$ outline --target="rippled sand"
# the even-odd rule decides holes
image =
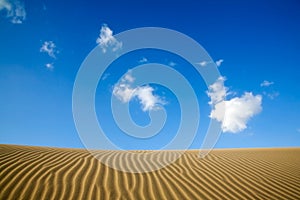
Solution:
[[[110,168],[100,162],[92,156],[86,150],[20,146],[10,145],[0,145],[0,200],[21,199],[85,199],[136,199],[177,199],[181,200],[188,199],[277,199],[300,199],[300,148],[248,149],[239,149],[215,150],[203,159],[198,158],[199,151],[188,151],[174,163],[157,171],[145,173],[127,173]],[[133,167],[137,168],[146,166],[139,164],[141,158],[148,155],[147,151],[140,151],[135,154],[115,151],[100,151],[99,155],[105,156],[117,165],[126,168]],[[169,151],[161,153],[155,161],[172,159],[180,151]]]

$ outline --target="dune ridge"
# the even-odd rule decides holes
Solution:
[[[300,148],[249,149],[230,149],[214,150],[203,159],[198,158],[199,152],[192,150],[186,151],[175,163],[156,171],[145,173],[129,173],[116,170],[104,165],[96,159],[86,150],[8,145],[0,145],[0,200],[19,199],[127,199],[255,199],[300,199]],[[140,150],[136,155],[117,151],[99,151],[100,155],[125,168],[132,167],[139,167],[139,159],[148,153]],[[169,151],[161,154],[160,159],[170,159],[179,151]]]

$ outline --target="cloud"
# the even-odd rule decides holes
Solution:
[[[171,61],[167,64],[172,67],[176,66],[176,63],[172,61]]]
[[[110,75],[110,73],[105,73],[104,75],[103,73],[101,80],[103,80],[103,81],[107,79]]]
[[[45,65],[47,69],[51,70],[55,68],[54,67],[53,63],[48,63]]]
[[[221,59],[215,62],[218,67],[222,66],[221,65],[224,61],[225,60]]]
[[[298,128],[297,131],[298,132],[300,133],[300,128]]]
[[[250,92],[246,92],[240,97],[235,97],[226,101],[225,98],[228,94],[228,90],[224,85],[225,77],[219,77],[216,82],[209,86],[209,90],[207,93],[210,98],[211,99],[209,103],[213,108],[210,114],[210,118],[214,119],[222,123],[222,131],[230,133],[237,133],[242,131],[246,129],[248,121],[254,116],[258,114],[262,111],[262,95],[254,95]]]
[[[113,95],[118,98],[121,102],[126,103],[130,101],[134,98],[138,99],[141,105],[144,112],[152,110],[156,110],[160,108],[158,106],[159,104],[163,105],[167,103],[158,96],[153,94],[154,90],[155,89],[148,85],[146,86],[141,86],[134,88],[132,86],[133,81],[134,82],[135,78],[132,76],[131,71],[128,71],[123,77],[120,82],[115,85],[113,89]]]
[[[10,19],[12,23],[17,24],[22,24],[23,22],[26,18],[26,13],[25,8],[23,3],[17,0],[0,0],[0,11],[3,10],[7,11],[6,12],[6,17]]]
[[[203,62],[195,63],[201,66],[202,67],[204,67],[211,63],[213,63],[212,61],[201,61]],[[218,67],[222,66],[220,65],[225,61],[222,59],[218,60],[215,62],[215,63],[217,66]]]
[[[40,53],[41,52],[47,53],[50,57],[55,58],[56,58],[56,55],[55,54],[59,53],[57,49],[56,50],[56,46],[53,41],[45,41],[40,49]]]
[[[280,95],[280,93],[276,91],[270,92],[269,93],[264,91],[263,94],[269,98],[269,99],[273,100]]]
[[[118,50],[118,49],[122,48],[122,43],[117,40],[113,35],[113,32],[105,23],[101,28],[99,36],[96,41],[96,42],[102,49],[103,53],[107,53],[106,52],[108,48],[112,48],[112,50],[113,52]]]
[[[146,57],[142,57],[139,61],[139,63],[144,63],[148,62],[148,59]]]
[[[265,80],[259,85],[262,87],[269,87],[269,86],[274,84],[274,82],[270,82],[270,81]]]
[[[142,109],[144,112],[147,111],[154,110],[158,109],[157,105],[160,104],[165,104],[163,100],[161,100],[159,96],[153,95],[153,93],[154,89],[152,87],[148,86],[144,86],[142,87],[138,87],[135,91],[134,95],[136,95],[142,105]]]
[[[215,108],[211,113],[210,117],[217,120],[217,121],[222,122],[222,128],[223,132],[227,132],[236,133],[240,132],[246,129],[247,128],[247,124],[250,118],[251,118],[255,115],[261,112],[262,108],[261,105],[262,99],[261,95],[257,95],[255,96],[250,92],[245,92],[243,96],[241,97],[236,97],[219,103],[215,105]],[[224,110],[225,112],[223,116],[221,111],[220,110]]]
[[[275,82],[265,80],[259,85],[264,88],[263,95],[267,96],[268,98],[272,100],[279,96],[280,94],[279,92],[274,90],[273,87],[269,87],[275,84],[273,83]]]
[[[226,78],[221,76],[216,80],[217,81],[209,86],[209,92],[208,90],[207,94],[210,98],[211,99],[209,103],[211,105],[216,105],[216,104],[221,102],[224,101],[227,94],[228,88],[227,89],[224,85],[224,80],[225,82]]]
[[[195,64],[198,64],[202,67],[204,67],[211,62],[203,61]]]
[[[59,52],[56,47],[55,43],[52,41],[45,41],[42,45],[40,49],[40,52],[45,53],[47,53],[51,58],[56,59],[56,54],[60,53]],[[46,68],[50,70],[53,70],[54,68],[54,63],[48,63],[44,65],[46,66]]]

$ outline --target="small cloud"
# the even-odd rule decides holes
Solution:
[[[103,81],[107,79],[110,75],[110,73],[106,73],[102,76],[101,80],[103,80]]]
[[[159,96],[153,94],[154,90],[155,89],[148,85],[146,86],[132,87],[132,83],[133,83],[135,79],[132,75],[130,69],[123,77],[120,82],[115,85],[113,89],[113,95],[118,98],[121,102],[126,103],[136,97],[139,101],[141,105],[144,112],[152,110],[156,110],[159,109],[158,104],[164,105],[166,102],[162,100]]]
[[[142,57],[139,61],[139,63],[147,63],[148,61],[149,60],[145,57]]]
[[[274,86],[274,82],[265,80],[259,85],[264,88],[263,95],[267,96],[268,98],[272,100],[279,96],[280,94],[279,92],[274,90],[272,86],[273,84]]]
[[[221,127],[223,132],[237,133],[242,131],[246,129],[248,121],[255,115],[260,113],[262,109],[262,95],[254,95],[250,92],[246,92],[240,97],[235,97],[226,101],[225,98],[229,93],[228,90],[224,85],[225,77],[219,77],[216,82],[209,86],[209,90],[207,93],[210,98],[211,99],[209,103],[213,108],[210,114],[210,118],[214,119],[222,123]]]
[[[212,61],[201,61],[203,62],[195,63],[201,66],[202,67],[204,67],[208,65],[209,64],[214,63]],[[221,65],[224,61],[225,60],[221,59],[215,62],[215,63],[217,66],[218,67],[222,66]]]
[[[280,93],[275,91],[270,93],[264,91],[263,94],[269,98],[269,99],[273,100],[280,95]]]
[[[221,59],[215,62],[218,67],[222,66],[221,65],[224,61],[225,60]]]
[[[52,70],[54,69],[54,67],[53,63],[47,63],[45,66],[47,69]]]
[[[56,47],[55,43],[52,41],[45,41],[42,45],[40,49],[40,52],[45,53],[47,53],[51,58],[56,59],[56,54],[60,53],[59,52]],[[46,68],[50,70],[53,70],[54,68],[54,63],[48,63],[44,65],[46,66]]]
[[[198,64],[202,67],[204,67],[211,62],[203,61],[195,64]]]
[[[298,132],[300,133],[300,128],[298,128],[297,131]]]
[[[12,23],[17,24],[22,24],[23,22],[26,18],[26,13],[24,5],[25,4],[17,0],[0,0],[0,11],[5,10],[6,12],[6,17],[10,19]]]
[[[172,67],[176,66],[176,63],[172,61],[171,61],[167,64]]]
[[[102,49],[103,53],[106,53],[107,49],[108,48],[112,48],[113,53],[121,48],[122,48],[122,42],[120,42],[113,36],[113,32],[105,23],[101,28],[99,36],[96,41],[96,42]]]
[[[53,41],[45,41],[40,49],[40,53],[41,52],[47,53],[50,57],[55,58],[56,58],[56,55],[55,54],[59,53],[57,49],[56,50],[56,46]]]
[[[274,82],[270,82],[270,81],[265,80],[259,85],[262,87],[268,87],[274,84]]]

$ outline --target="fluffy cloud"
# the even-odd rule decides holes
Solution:
[[[113,91],[113,95],[117,97],[118,99],[124,103],[126,103],[130,101],[133,97],[134,95],[135,89],[131,87],[131,85],[134,81],[134,79],[131,74],[131,71],[128,71],[124,76],[119,83],[114,86]]]
[[[222,66],[221,65],[224,61],[225,60],[221,59],[215,62],[218,67]]]
[[[103,53],[106,53],[107,49],[108,48],[112,48],[112,51],[116,51],[122,47],[122,43],[118,41],[117,40],[113,35],[113,31],[106,25],[103,25],[101,28],[99,36],[96,41],[96,42],[102,49]]]
[[[247,124],[250,119],[257,114],[261,112],[262,108],[261,104],[262,104],[262,95],[254,95],[250,92],[246,92],[240,97],[235,97],[226,101],[225,98],[228,94],[228,89],[224,85],[225,77],[220,77],[216,82],[209,86],[209,90],[207,93],[211,100],[209,103],[213,108],[210,115],[210,118],[214,119],[222,123],[222,131],[224,132],[237,133],[242,131],[247,128]]]
[[[142,110],[145,112],[146,111],[155,110],[159,108],[159,107],[156,106],[159,104],[165,104],[165,103],[159,96],[153,95],[153,93],[154,89],[152,87],[148,86],[142,86],[144,87],[139,87],[135,90],[134,94],[139,100],[142,106]]]
[[[259,85],[262,87],[269,87],[269,86],[274,84],[274,82],[270,82],[270,81],[265,80]]]
[[[121,80],[121,81],[114,86],[113,91],[113,95],[118,98],[121,102],[126,103],[136,97],[139,101],[142,107],[142,109],[145,113],[147,111],[159,109],[158,104],[164,105],[166,103],[160,97],[153,94],[154,89],[151,87],[147,85],[148,86],[142,86],[134,88],[133,89],[132,84],[135,80],[131,73],[131,71],[128,71]]]
[[[219,77],[216,82],[210,85],[209,88],[209,92],[208,90],[207,94],[210,98],[211,99],[209,103],[211,105],[215,105],[225,100],[225,98],[227,94],[228,88],[227,89],[224,85],[225,77]]]
[[[236,97],[226,101],[221,102],[215,105],[215,109],[212,110],[210,117],[217,120],[217,121],[222,122],[222,128],[223,132],[227,132],[236,133],[240,132],[247,128],[247,124],[250,118],[257,114],[261,112],[262,108],[261,105],[262,97],[259,95],[254,96],[252,93],[246,92],[242,97]]]
[[[3,10],[5,10],[7,14],[6,13],[6,17],[10,19],[12,23],[17,24],[22,24],[23,22],[26,18],[26,12],[23,3],[17,0],[0,0],[0,11]]]
[[[53,41],[45,41],[40,49],[40,53],[41,52],[47,53],[50,57],[55,58],[56,58],[56,55],[54,55],[58,53],[58,52],[56,48],[56,46]]]

